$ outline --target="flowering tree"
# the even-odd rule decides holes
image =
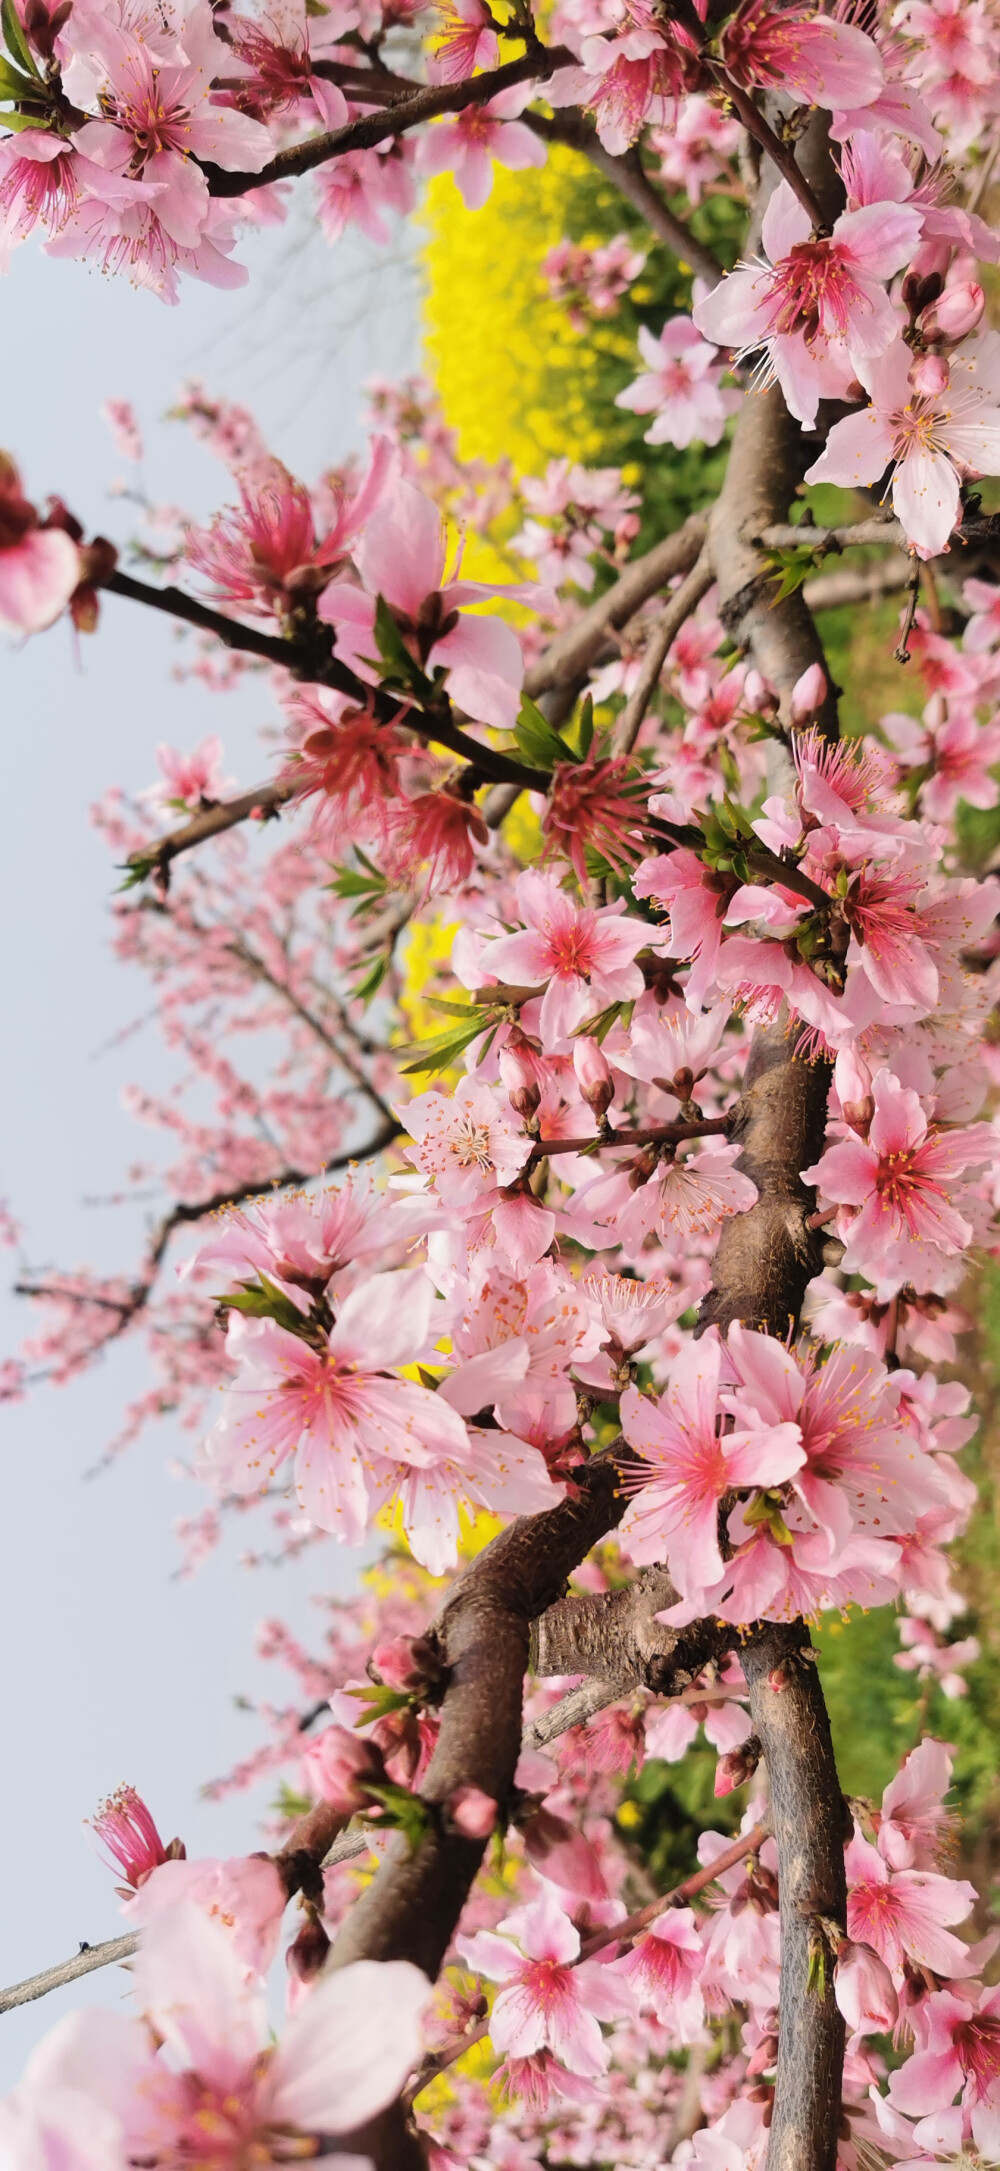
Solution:
[[[1000,246],[981,214],[997,144],[996,24],[985,0],[905,0],[896,10],[564,0],[537,22],[527,2],[311,0],[249,15],[206,0],[2,0],[0,192],[6,250],[41,226],[49,255],[85,257],[175,302],[185,275],[238,286],[238,226],[283,217],[289,183],[308,173],[327,236],[411,209],[419,176],[451,171],[469,208],[487,201],[495,162],[525,172],[567,145],[619,191],[629,231],[551,251],[543,273],[585,339],[623,304],[657,246],[693,281],[689,309],[639,336],[641,371],[617,396],[653,448],[722,447],[718,496],[663,533],[623,472],[555,461],[541,478],[469,462],[421,386],[375,388],[368,464],[304,484],[276,461],[249,415],[192,387],[183,412],[231,472],[230,500],[207,528],[142,500],[141,579],[60,500],[39,511],[9,458],[0,469],[0,616],[15,633],[97,628],[103,590],[193,629],[189,668],[220,688],[265,673],[287,737],[268,780],[237,791],[217,741],[157,751],[161,778],[134,806],[112,792],[97,815],[126,871],[116,917],[120,954],[148,971],[196,1092],[134,1109],[177,1143],[170,1205],[132,1276],[27,1279],[43,1323],[3,1379],[11,1396],[39,1369],[65,1381],[125,1333],[147,1336],[154,1380],[123,1436],[163,1409],[181,1413],[210,1504],[186,1539],[196,1558],[229,1515],[263,1512],[283,1553],[395,1531],[389,1566],[335,1614],[321,1659],[269,1628],[301,1691],[242,1773],[285,1772],[284,1817],[269,1853],[191,1862],[126,1788],[94,1820],[122,1882],[125,1935],[3,1995],[8,2006],[108,1960],[131,1959],[130,2013],[83,2011],[44,2037],[0,2117],[15,2170],[282,2163],[317,2153],[376,2167],[686,2164],[699,2171],[978,2164],[1000,2156],[1000,1992],[983,1984],[992,1944],[965,1937],[977,1891],[948,1865],[950,1748],[923,1731],[876,1805],[843,1795],[809,1626],[831,1610],[897,1606],[903,1668],[957,1696],[976,1644],[947,1640],[962,1607],[947,1557],[976,1503],[956,1456],[975,1429],[954,1363],[970,1252],[997,1251],[996,885],[970,862],[969,811],[1000,804],[998,523],[971,484],[1000,472],[1000,353],[979,274]],[[922,673],[927,706],[845,739],[815,612],[904,595],[897,661]],[[628,1843],[624,1775],[686,1756],[701,1727],[715,1751],[720,1822],[671,1889]],[[286,2029],[267,2041],[262,1989],[293,1900]],[[132,410],[110,405],[121,456],[142,456]]]

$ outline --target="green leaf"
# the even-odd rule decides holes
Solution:
[[[588,693],[571,722],[566,726],[563,735],[568,749],[573,756],[581,761],[585,761],[590,752],[594,735],[594,707],[592,695]]]
[[[614,1024],[620,1020],[626,1029],[630,1025],[635,1002],[634,1001],[615,1002],[575,1028],[571,1037],[593,1037],[601,1044]]]
[[[412,1708],[413,1698],[409,1692],[395,1691],[381,1684],[372,1683],[346,1690],[346,1694],[359,1701],[364,1707],[355,1723],[355,1727],[360,1727],[400,1710]]]
[[[261,1273],[257,1284],[244,1283],[237,1292],[227,1292],[214,1298],[214,1302],[221,1307],[233,1309],[253,1317],[270,1318],[286,1330],[302,1337],[308,1321],[281,1289]]]
[[[18,14],[12,0],[0,0],[0,25],[7,50],[17,64],[25,69],[28,75],[37,83],[42,80]]]
[[[118,886],[118,893],[125,892],[144,883],[152,873],[156,863],[155,857],[135,855],[130,860],[122,865],[123,880]]]
[[[558,762],[575,761],[580,758],[563,737],[555,731],[538,707],[528,696],[523,695],[514,734],[517,746],[531,765],[551,771]]]
[[[325,887],[342,899],[356,897],[371,897],[385,894],[389,886],[387,878],[376,869],[367,871],[337,864],[335,868],[335,879]]]
[[[28,99],[38,103],[38,83],[0,58],[0,101]]]
[[[32,115],[13,110],[0,114],[0,120],[4,129],[14,132],[22,132],[34,128],[45,128],[49,123],[44,115]]]
[[[771,577],[780,584],[776,593],[771,600],[770,608],[774,608],[782,601],[796,592],[817,569],[820,557],[815,547],[795,546],[786,550],[771,549],[766,552]]]
[[[418,1074],[425,1071],[436,1072],[448,1068],[483,1031],[491,1019],[493,1013],[469,1012],[470,1023],[462,1029],[448,1031],[425,1042],[414,1044],[409,1052],[412,1059],[402,1066],[402,1075]]]
[[[391,1782],[367,1784],[367,1791],[372,1798],[383,1805],[383,1813],[375,1821],[382,1827],[388,1826],[400,1830],[406,1839],[410,1854],[414,1854],[431,1827],[432,1819],[428,1804],[405,1788]]]
[[[383,982],[390,968],[392,960],[391,949],[378,955],[354,986],[348,990],[348,999],[359,1000],[366,1004],[372,1000]]]

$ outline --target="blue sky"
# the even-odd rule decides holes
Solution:
[[[201,1803],[199,1785],[254,1746],[257,1724],[233,1707],[236,1692],[282,1694],[284,1685],[252,1655],[257,1620],[280,1612],[315,1643],[322,1629],[310,1593],[351,1584],[352,1560],[329,1550],[292,1570],[239,1570],[233,1546],[192,1581],[176,1582],[175,1517],[203,1505],[203,1494],[166,1474],[177,1440],[163,1424],[102,1477],[86,1478],[145,1376],[138,1353],[123,1349],[83,1381],[0,1410],[4,1516],[0,1525],[0,1743],[0,1981],[9,1983],[121,1928],[109,1877],[85,1844],[80,1822],[121,1779],[144,1791],[167,1836],[180,1831],[192,1853],[234,1853],[256,1845],[255,1797]],[[259,691],[224,697],[170,679],[172,632],[167,623],[109,597],[99,633],[76,655],[65,624],[21,647],[0,640],[0,707],[5,810],[0,877],[5,1035],[0,1073],[0,1190],[23,1225],[30,1263],[127,1269],[139,1251],[143,1209],[87,1204],[121,1189],[128,1164],[145,1145],[118,1104],[124,1084],[164,1085],[168,1066],[153,1027],[115,1047],[121,1029],[149,1009],[149,990],[108,954],[108,902],[115,878],[86,809],[111,781],[137,788],[153,780],[157,739],[191,747],[210,730],[224,735],[228,771],[249,784],[263,771],[253,732],[263,713]],[[230,295],[188,281],[174,310],[124,285],[22,247],[2,290],[7,328],[0,371],[4,443],[20,464],[30,496],[59,492],[93,531],[128,537],[129,509],[107,495],[120,466],[98,409],[109,394],[132,399],[145,425],[149,492],[206,514],[232,494],[226,475],[181,427],[157,422],[187,375],[254,408],[277,454],[308,476],[360,443],[361,384],[372,375],[399,377],[416,363],[416,277],[405,257],[343,244],[333,253],[310,231],[304,205],[293,224],[242,245],[254,272],[249,289]],[[11,2085],[43,2030],[74,2003],[119,2001],[123,1979],[108,1972],[0,2019],[0,2089]],[[0,1251],[0,1354],[11,1352],[29,1327],[28,1308],[6,1292],[17,1258]]]

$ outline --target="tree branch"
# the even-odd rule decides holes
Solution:
[[[0,2014],[39,1998],[101,1967],[126,1960],[136,1952],[140,1941],[138,1932],[131,1932],[94,1946],[83,1944],[77,1954],[56,1966],[0,1991]]]
[[[670,599],[650,630],[638,680],[616,723],[613,738],[613,750],[616,755],[627,755],[633,750],[653,694],[659,682],[668,651],[681,628],[711,586],[715,576],[707,542],[690,573]]]
[[[657,238],[680,260],[714,288],[724,276],[724,267],[716,256],[669,208],[646,173],[637,148],[618,156],[604,148],[592,124],[580,112],[560,113],[553,118],[526,111],[523,122],[543,140],[561,143],[580,152],[617,187],[622,196],[638,211]]]
[[[695,1622],[688,1630],[677,1630],[657,1621],[656,1615],[677,1602],[677,1593],[665,1568],[641,1570],[630,1584],[598,1596],[569,1595],[560,1600],[535,1622],[531,1636],[530,1669],[538,1676],[584,1673],[621,1681],[620,1695],[640,1685],[657,1695],[668,1696],[685,1687],[706,1664],[732,1648],[739,1640],[738,1630],[712,1619]]]
[[[543,46],[535,41],[528,52],[487,72],[447,85],[420,86],[409,97],[396,100],[388,109],[364,115],[337,130],[314,136],[279,153],[258,172],[228,172],[208,162],[201,162],[212,197],[232,197],[304,174],[333,159],[373,147],[435,117],[485,103],[504,90],[528,80],[544,82],[560,67],[577,64],[568,48]]]
[[[439,1812],[457,1785],[474,1784],[500,1803],[508,1799],[522,1739],[522,1686],[528,1656],[530,1623],[559,1598],[567,1577],[600,1538],[620,1521],[626,1504],[619,1469],[632,1453],[620,1443],[591,1460],[580,1478],[580,1496],[533,1518],[520,1518],[490,1544],[453,1585],[433,1629],[448,1675],[437,1745],[421,1790],[423,1798]],[[447,1831],[442,1819],[423,1837],[412,1856],[399,1841],[342,1925],[330,1961],[337,1969],[358,1958],[408,1958],[435,1978],[485,1851],[485,1844]]]

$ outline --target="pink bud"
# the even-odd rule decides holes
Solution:
[[[760,1741],[755,1735],[750,1735],[744,1742],[734,1749],[720,1756],[717,1763],[714,1787],[715,1798],[721,1798],[747,1782],[757,1769],[762,1753]]]
[[[536,1066],[525,1044],[512,1038],[501,1049],[499,1055],[499,1067],[513,1110],[524,1119],[533,1118],[539,1105],[541,1094]]]
[[[604,1116],[614,1097],[615,1088],[609,1065],[597,1041],[585,1035],[574,1040],[573,1045],[574,1070],[583,1097],[598,1119]]]
[[[743,691],[745,706],[755,714],[767,718],[772,718],[777,714],[780,704],[775,690],[759,671],[752,667],[747,672],[744,680]]]
[[[937,353],[925,353],[915,360],[909,372],[909,381],[917,394],[931,398],[938,398],[947,390],[950,380],[950,366],[945,357]]]
[[[916,252],[909,267],[903,287],[903,301],[909,306],[908,289],[912,281],[938,277],[942,282],[950,264],[952,251],[950,243],[942,239],[924,239]]]
[[[834,1073],[834,1080],[844,1120],[861,1137],[866,1138],[875,1110],[870,1070],[853,1049],[845,1048],[838,1053]]]
[[[373,1742],[334,1724],[309,1743],[303,1755],[302,1763],[307,1786],[316,1799],[324,1800],[346,1817],[368,1805],[369,1796],[366,1782],[378,1782],[385,1778],[381,1754]]]
[[[426,1637],[400,1637],[379,1644],[373,1649],[367,1670],[382,1684],[400,1694],[425,1688],[440,1677],[440,1665],[435,1650]]]
[[[977,281],[965,280],[946,286],[938,298],[923,310],[918,320],[918,329],[925,339],[955,342],[967,337],[980,324],[985,308],[984,290]]]
[[[881,1958],[870,1948],[845,1938],[840,1945],[835,1971],[834,1983],[836,2002],[852,2032],[883,2033],[895,2026],[899,2010],[897,1993],[890,1972]]]
[[[828,691],[827,678],[820,663],[814,663],[800,676],[792,690],[789,705],[789,716],[793,724],[800,725],[815,720],[826,700]]]
[[[495,1799],[474,1785],[466,1784],[454,1789],[446,1804],[446,1817],[453,1830],[469,1840],[486,1840],[495,1829],[497,1818],[497,1804]]]

